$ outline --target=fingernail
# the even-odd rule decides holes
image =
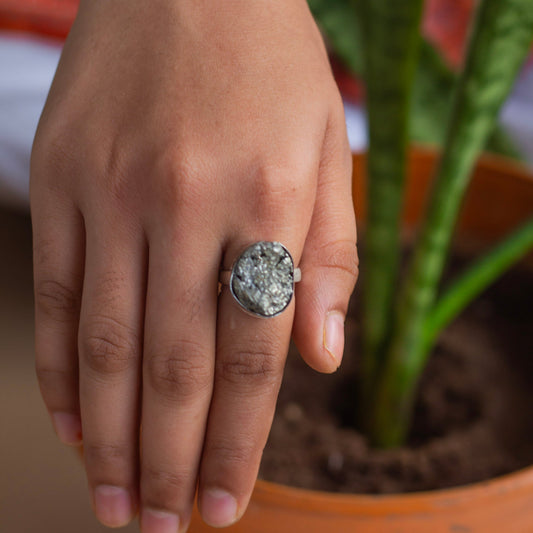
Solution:
[[[337,311],[332,311],[327,314],[325,321],[323,343],[324,341],[324,347],[334,360],[338,368],[342,359],[344,347],[344,315]]]
[[[142,533],[177,533],[179,529],[179,517],[176,515],[168,512],[145,508],[141,512],[140,524]]]
[[[52,415],[52,419],[54,427],[59,439],[65,444],[70,445],[79,445],[82,440],[82,434],[81,421],[78,415],[67,413],[57,412]]]
[[[99,521],[103,524],[109,527],[119,527],[124,526],[130,522],[133,512],[131,499],[129,493],[123,488],[107,485],[99,485],[94,491],[94,499],[95,513]]]
[[[237,518],[237,502],[230,494],[225,491],[218,489],[210,489],[203,492],[200,507],[202,517],[207,524],[216,527],[225,527],[235,522]]]

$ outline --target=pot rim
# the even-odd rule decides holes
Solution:
[[[262,500],[284,500],[287,506],[300,507],[303,502],[313,501],[313,506],[317,509],[331,509],[331,505],[338,507],[349,506],[351,512],[355,502],[369,511],[374,507],[382,510],[383,505],[398,503],[398,507],[407,502],[414,504],[424,504],[429,503],[447,507],[466,497],[471,503],[473,498],[480,499],[488,499],[501,496],[510,492],[520,491],[533,486],[533,465],[487,480],[448,488],[404,493],[378,494],[350,493],[338,493],[308,489],[275,483],[261,479],[257,479],[255,491],[260,493]]]
[[[481,166],[499,173],[511,173],[514,178],[524,179],[529,182],[533,182],[533,166],[526,161],[522,161],[506,155],[490,152],[482,152],[478,158],[474,168]],[[411,143],[409,150],[412,157],[413,154],[429,157],[435,157],[437,165],[441,151],[437,146],[428,144],[418,143]],[[352,158],[365,156],[367,151],[360,151],[352,152]]]

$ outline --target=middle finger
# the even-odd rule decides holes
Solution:
[[[151,240],[146,311],[141,449],[141,528],[144,533],[155,533],[183,530],[189,522],[196,486],[197,472],[203,443],[207,414],[211,397],[214,365],[217,288],[217,274],[220,257],[219,245],[216,239],[192,235],[191,227],[177,236],[172,229],[163,229]]]

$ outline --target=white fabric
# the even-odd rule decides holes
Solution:
[[[37,125],[57,64],[61,49],[60,44],[54,41],[27,38],[16,33],[0,32],[0,202],[23,207],[28,206],[29,164],[32,141]]]
[[[513,91],[501,112],[500,119],[504,127],[519,150],[523,153],[526,160],[533,166],[533,69],[531,66],[525,70],[517,81]]]
[[[61,43],[51,40],[37,39],[14,33],[0,31],[0,203],[24,208],[28,208],[29,164],[32,141],[43,105],[58,62],[61,50]],[[533,69],[529,69],[519,80],[511,98],[502,112],[502,122],[529,161],[533,164]],[[357,151],[364,149],[367,142],[364,111],[359,107],[345,102],[345,110],[348,134],[352,150]]]

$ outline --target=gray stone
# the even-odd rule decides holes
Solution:
[[[238,302],[249,312],[265,317],[272,317],[282,312],[289,304],[293,295],[294,287],[294,267],[292,257],[283,245],[277,242],[262,241],[249,246],[241,255],[234,266],[231,281],[231,290]]]

